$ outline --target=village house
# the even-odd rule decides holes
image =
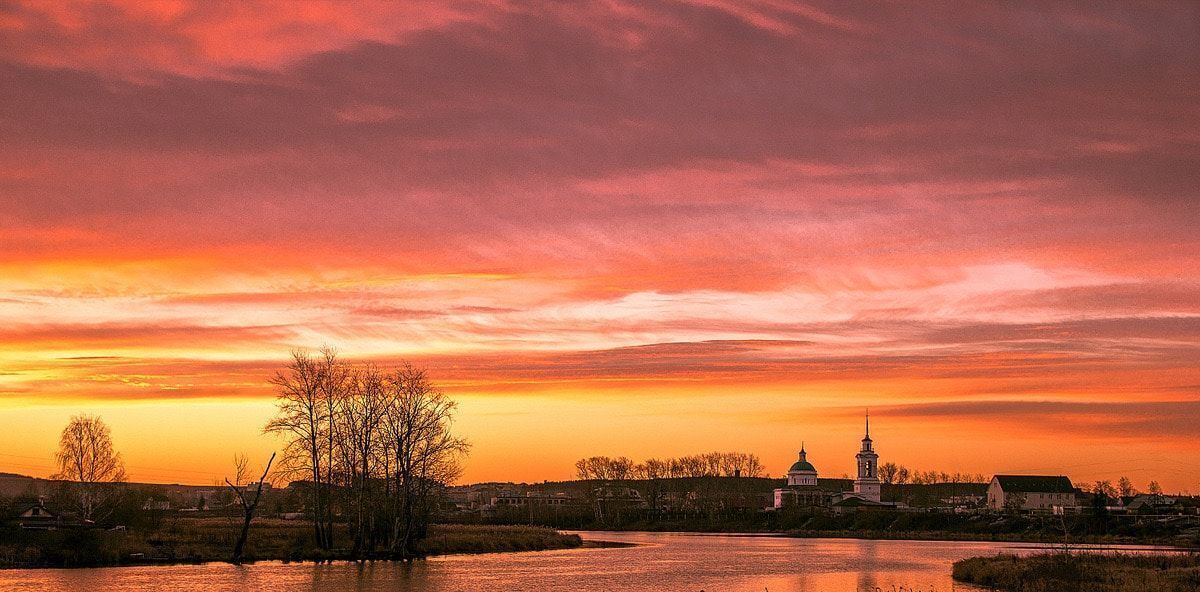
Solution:
[[[565,494],[559,493],[549,494],[529,492],[523,494],[500,494],[491,498],[489,505],[491,509],[535,506],[560,507],[575,503],[573,499]]]
[[[987,495],[988,508],[995,511],[1016,511],[1034,513],[1068,514],[1078,512],[1079,507],[1076,490],[1067,476],[1018,475],[995,475],[988,486]]]
[[[44,497],[36,499],[18,500],[13,503],[11,516],[13,516],[12,524],[22,529],[51,530],[62,526],[63,522],[62,517],[56,512],[46,508]]]
[[[172,505],[170,500],[167,496],[159,494],[152,494],[143,502],[142,509],[145,511],[168,511],[172,509]]]
[[[1125,510],[1131,513],[1156,514],[1166,514],[1181,513],[1182,505],[1177,497],[1158,494],[1139,494],[1122,499]]]

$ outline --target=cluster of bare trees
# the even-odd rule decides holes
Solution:
[[[280,472],[309,481],[309,503],[317,544],[325,550],[334,547],[334,522],[347,522],[352,542],[353,555],[383,551],[398,557],[411,556],[414,543],[424,537],[441,487],[459,476],[461,459],[469,445],[450,431],[456,404],[433,386],[423,371],[407,365],[386,371],[370,364],[352,365],[338,358],[334,350],[327,348],[315,355],[302,351],[293,352],[291,363],[271,380],[278,389],[278,413],[264,430],[285,437]]]
[[[953,473],[931,470],[925,471],[909,469],[905,466],[889,462],[878,466],[879,479],[886,484],[913,484],[917,485],[943,483],[985,483],[989,481],[987,477],[978,473],[973,474],[957,472]]]
[[[1123,476],[1118,480],[1118,484],[1114,487],[1110,480],[1096,480],[1090,491],[1095,494],[1103,494],[1106,498],[1113,499],[1119,497],[1130,497],[1135,496],[1141,493],[1129,478]],[[1147,493],[1158,496],[1162,495],[1163,491],[1157,481],[1150,481],[1147,487]]]
[[[713,452],[676,458],[660,459],[653,458],[637,463],[627,457],[616,457],[598,456],[581,459],[575,463],[576,477],[581,480],[605,480],[609,481],[634,480],[647,480],[667,478],[736,476],[749,477],[761,477],[765,475],[765,467],[755,454],[735,452]]]
[[[83,520],[91,521],[103,518],[102,514],[107,511],[105,501],[114,492],[110,484],[125,481],[126,475],[121,455],[115,451],[112,441],[110,428],[97,416],[83,414],[73,416],[61,434],[56,459],[59,471],[51,478],[68,482],[71,497],[77,505],[76,509]]]

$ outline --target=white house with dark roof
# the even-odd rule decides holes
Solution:
[[[997,511],[1013,510],[1025,512],[1063,514],[1077,512],[1079,507],[1075,488],[1067,476],[1021,475],[995,475],[991,481],[987,490],[987,500],[988,508]]]

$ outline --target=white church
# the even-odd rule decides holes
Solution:
[[[866,418],[866,432],[863,439],[861,450],[856,454],[857,476],[853,484],[853,491],[845,492],[827,492],[818,485],[818,474],[816,468],[808,461],[806,448],[802,445],[798,459],[787,472],[787,487],[774,489],[774,508],[779,509],[788,506],[823,506],[844,507],[864,506],[895,507],[900,504],[881,502],[881,483],[878,477],[878,455],[875,451],[869,432],[869,413]]]

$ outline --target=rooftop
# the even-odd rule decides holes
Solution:
[[[1016,492],[1023,493],[1071,493],[1075,490],[1069,478],[1064,476],[1018,475],[995,475],[994,478],[1005,492],[1010,493]]]

